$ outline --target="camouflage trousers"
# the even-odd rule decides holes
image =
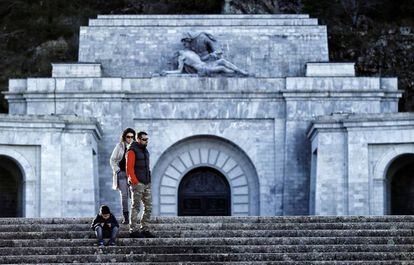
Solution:
[[[151,186],[151,183],[146,185],[142,183],[138,183],[137,185],[130,185],[131,195],[131,209],[130,232],[134,232],[139,230],[144,231],[149,231],[148,222],[149,222],[152,210]],[[140,221],[138,221],[138,216],[140,209],[140,203],[142,200],[144,207],[144,212],[142,217]]]

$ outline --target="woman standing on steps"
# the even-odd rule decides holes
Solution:
[[[135,138],[135,131],[130,128],[126,128],[123,132],[120,138],[120,142],[116,145],[111,155],[110,160],[110,164],[112,168],[113,172],[113,190],[119,190],[121,199],[121,206],[123,213],[123,224],[129,224],[129,207],[128,205],[129,189],[127,181],[126,168],[126,160],[125,156],[128,146],[132,143]]]

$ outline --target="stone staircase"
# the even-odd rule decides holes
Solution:
[[[414,264],[414,216],[332,217],[307,216],[309,217],[160,217],[154,218],[151,225],[157,238],[147,239],[129,238],[127,226],[122,226],[117,246],[100,248],[95,245],[96,241],[93,232],[89,229],[91,218],[60,218],[38,219],[8,218],[0,219],[0,264],[48,264],[63,263],[74,264],[78,263],[107,264],[113,263],[122,264],[249,264]]]

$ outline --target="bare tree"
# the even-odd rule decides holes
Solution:
[[[225,0],[223,8],[223,13],[232,14],[230,13],[249,14],[274,14],[279,13],[279,6],[277,0]]]
[[[379,5],[380,4],[378,0],[367,0],[363,1],[359,0],[340,0],[340,3],[343,8],[345,13],[351,20],[352,25],[355,29],[359,23],[359,20],[362,14],[363,14],[376,9]]]

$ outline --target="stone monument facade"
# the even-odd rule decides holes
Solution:
[[[150,142],[154,215],[174,216],[184,213],[212,213],[238,216],[387,214],[392,213],[389,167],[397,157],[414,154],[414,115],[396,113],[401,91],[397,90],[397,78],[355,77],[354,63],[330,63],[328,55],[327,28],[306,15],[102,15],[89,21],[89,26],[80,28],[79,63],[53,64],[52,77],[10,80],[7,94],[10,114],[0,117],[0,126],[5,128],[0,135],[0,155],[14,161],[20,167],[24,197],[22,215],[27,217],[48,216],[91,216],[100,203],[108,204],[119,214],[119,194],[113,190],[109,157],[123,129],[129,127],[149,132]],[[214,38],[221,58],[246,71],[246,75],[227,75],[220,72],[205,76],[186,72],[163,75],[163,71],[177,70],[177,52],[182,50],[182,41],[188,32],[208,34]],[[22,133],[30,137],[24,140],[16,136]],[[396,169],[407,166],[407,158]]]

